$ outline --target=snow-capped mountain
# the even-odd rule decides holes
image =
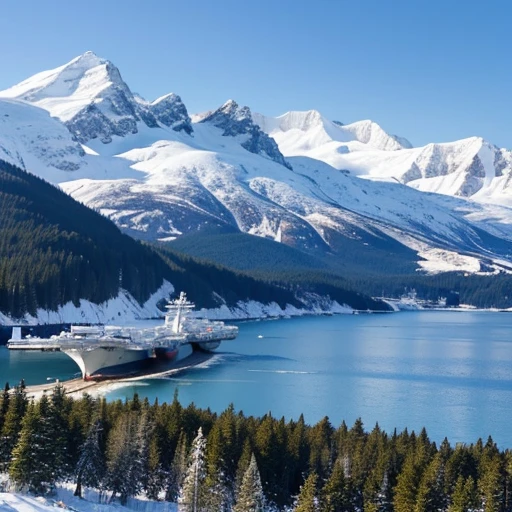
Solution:
[[[262,130],[274,138],[283,152],[293,156],[301,154],[307,156],[306,153],[326,145],[330,146],[329,151],[336,151],[342,155],[352,150],[375,149],[385,151],[392,151],[412,147],[411,143],[405,138],[388,134],[377,124],[369,120],[361,121],[346,125],[338,121],[331,121],[322,116],[318,111],[311,110],[302,112],[288,112],[276,118],[267,117],[257,113],[253,114],[254,122],[260,126]]]
[[[0,118],[11,124],[0,133],[0,155],[31,161],[24,167],[59,185],[75,198],[109,216],[125,231],[141,239],[166,241],[208,226],[224,227],[275,240],[303,250],[332,255],[342,263],[346,259],[406,258],[429,271],[453,268],[475,271],[512,267],[512,211],[461,199],[444,197],[415,190],[436,177],[450,178],[471,168],[476,190],[483,170],[471,155],[477,150],[484,171],[491,160],[507,180],[507,154],[492,160],[494,148],[482,142],[478,151],[471,143],[463,153],[463,140],[452,150],[423,148],[412,148],[408,140],[388,134],[375,123],[364,121],[347,125],[329,121],[315,111],[290,113],[277,118],[263,117],[231,100],[191,122],[185,106],[177,95],[167,95],[151,103],[132,93],[113,64],[89,52],[59,68],[39,74],[0,94]],[[360,179],[357,175],[397,179],[386,182]],[[46,154],[37,144],[38,133],[45,133]],[[76,164],[70,167],[60,165],[56,153]],[[21,112],[33,120],[20,123]]]
[[[131,133],[137,133],[139,122],[151,128],[158,127],[160,123],[177,131],[191,132],[190,119],[185,107],[177,95],[170,94],[150,103],[139,97],[134,96],[122,78],[118,69],[109,61],[101,58],[89,51],[65,65],[52,70],[40,73],[1,93],[1,97],[24,100],[44,109],[64,123],[80,142],[85,143],[92,139],[98,138],[104,143],[110,142],[113,136],[124,136]]]
[[[450,143],[432,144],[414,149],[407,140],[387,133],[374,122],[364,121],[343,125],[329,121],[315,111],[289,112],[277,118],[270,118],[254,113],[254,120],[263,130],[274,138],[285,157],[306,156],[323,161],[340,170],[347,170],[355,175],[372,179],[395,180],[423,191],[455,196],[470,197],[478,201],[512,206],[512,152],[500,149],[479,137],[474,137]]]

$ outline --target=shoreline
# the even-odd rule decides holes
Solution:
[[[84,393],[96,397],[104,395],[112,388],[118,385],[127,385],[132,382],[154,379],[168,379],[177,374],[195,367],[210,360],[216,354],[212,352],[195,352],[179,362],[166,365],[160,365],[156,368],[144,371],[129,377],[124,377],[113,379],[108,379],[97,381],[86,381],[81,378],[26,386],[25,390],[28,398],[38,399],[44,394],[51,393],[57,385],[64,386],[65,394],[75,398],[79,397]]]

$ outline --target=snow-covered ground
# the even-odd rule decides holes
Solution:
[[[81,300],[79,308],[70,302],[62,306],[56,311],[38,309],[35,316],[27,314],[21,321],[21,323],[32,325],[43,324],[78,323],[92,323],[121,325],[132,323],[137,320],[158,317],[163,314],[156,306],[160,300],[167,299],[174,290],[172,284],[164,280],[162,286],[141,306],[126,290],[121,290],[118,296],[101,304],[95,304],[86,300]],[[11,319],[0,312],[0,325],[10,325],[20,322],[20,319]]]
[[[57,496],[53,498],[36,497],[18,493],[0,493],[0,512],[56,512],[56,510],[67,510],[83,512],[119,512],[123,511],[152,512],[177,512],[177,505],[173,503],[148,501],[133,499],[129,499],[126,506],[122,506],[118,503],[106,504],[102,503],[98,503],[96,493],[90,493],[85,495],[85,499],[80,499],[73,496],[71,490],[63,488],[59,488],[57,492]]]
[[[0,313],[0,325],[10,325],[22,323],[30,325],[70,323],[87,323],[117,325],[134,325],[143,320],[162,317],[162,311],[155,306],[160,299],[167,299],[175,288],[169,283],[165,281],[161,288],[141,307],[127,291],[122,291],[119,296],[104,303],[97,305],[85,300],[80,300],[80,307],[74,306],[71,302],[61,307],[56,311],[39,310],[36,316],[27,315],[22,319],[14,319]],[[284,309],[276,303],[265,304],[255,301],[239,301],[235,307],[229,307],[225,304],[216,308],[196,310],[193,314],[199,317],[214,320],[239,320],[277,318],[311,315],[334,314],[351,314],[354,310],[347,306],[320,296],[310,295],[307,307],[299,308],[288,304]]]

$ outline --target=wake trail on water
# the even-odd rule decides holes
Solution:
[[[196,383],[253,383],[257,382],[253,380],[235,379],[171,379],[175,382],[181,384],[192,385]]]
[[[254,369],[250,369],[246,371],[252,372],[265,373],[287,374],[317,374],[318,372],[307,371],[289,370],[274,370]]]

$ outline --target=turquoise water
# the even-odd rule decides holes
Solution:
[[[158,398],[160,402],[172,400],[174,390],[178,388],[180,401],[221,411],[231,402],[247,414],[260,415],[270,411],[277,417],[296,418],[302,412],[308,422],[316,422],[326,414],[336,426],[344,419],[349,425],[359,416],[370,429],[377,421],[386,430],[408,428],[418,430],[425,425],[432,439],[441,441],[446,434],[451,442],[471,442],[491,434],[501,447],[512,447],[512,314],[480,312],[437,312],[432,311],[394,314],[353,315],[326,317],[312,317],[240,324],[240,337],[235,341],[223,343],[215,356],[205,364],[168,380],[149,380],[117,389],[108,394],[109,399],[131,397],[136,390],[141,397]],[[0,349],[0,381],[25,378],[27,382],[42,382],[48,377],[70,377],[78,368],[60,354],[9,355],[5,349]]]

